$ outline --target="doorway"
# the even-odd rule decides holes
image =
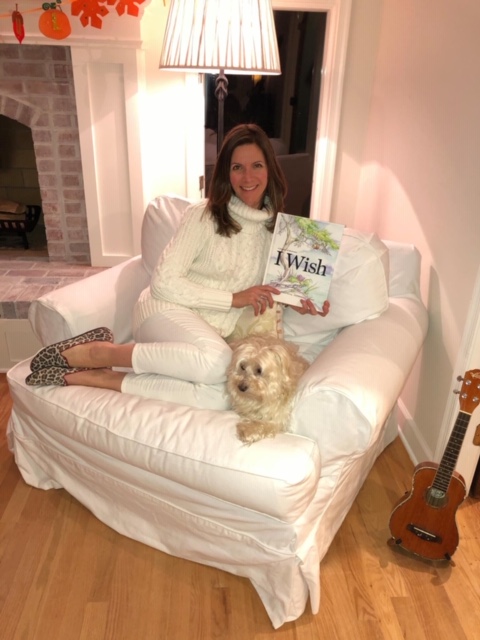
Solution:
[[[228,75],[228,95],[225,102],[225,133],[238,124],[245,123],[255,123],[262,127],[269,137],[287,181],[288,189],[285,208],[288,213],[309,217],[310,211],[315,155],[316,136],[321,86],[327,18],[327,12],[293,11],[275,10],[274,14],[282,74],[277,76]],[[216,76],[206,73],[205,80],[205,189],[207,194],[216,156],[217,102],[214,93]]]

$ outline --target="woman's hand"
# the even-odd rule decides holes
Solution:
[[[250,305],[253,307],[255,316],[262,314],[266,311],[267,307],[272,308],[274,303],[272,294],[280,294],[279,290],[269,285],[257,285],[245,290],[233,294],[232,303],[232,307],[237,308],[242,308]]]
[[[325,317],[329,312],[330,308],[330,304],[327,299],[323,304],[322,311],[318,311],[313,303],[310,299],[301,299],[301,307],[289,305],[295,311],[302,315],[308,314],[313,315],[319,315]]]

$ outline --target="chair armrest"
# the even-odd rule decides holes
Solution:
[[[116,342],[129,342],[132,338],[131,333],[132,311],[140,293],[149,283],[150,279],[142,264],[141,257],[137,256],[104,271],[46,294],[31,303],[29,310],[29,319],[34,333],[44,346],[79,334],[98,326],[107,326],[113,330]]]
[[[380,434],[381,429],[399,396],[422,346],[427,331],[428,319],[426,309],[420,301],[406,298],[390,299],[389,308],[380,317],[344,328],[319,355],[302,377],[293,416],[295,432],[313,439],[319,444],[323,465],[346,455],[363,452]]]

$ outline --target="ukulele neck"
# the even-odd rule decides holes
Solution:
[[[454,471],[470,420],[471,414],[460,410],[448,442],[447,446],[443,455],[432,486],[433,489],[444,494],[446,493],[450,484],[451,478]]]

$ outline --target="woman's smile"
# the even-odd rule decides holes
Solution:
[[[264,155],[261,149],[256,144],[245,144],[238,147],[233,151],[230,170],[230,181],[234,192],[236,196],[249,206],[253,208],[261,208],[263,204],[263,200],[268,182],[268,171]]]

